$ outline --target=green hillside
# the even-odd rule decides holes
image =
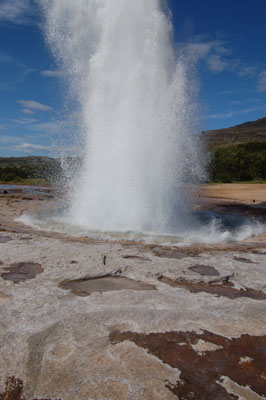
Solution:
[[[233,182],[256,181],[266,181],[266,117],[257,120],[249,122],[239,125],[224,129],[202,132],[202,138],[205,144],[210,151],[211,160],[208,166],[209,178],[211,182]]]
[[[61,165],[59,160],[53,159],[48,157],[34,156],[27,157],[8,157],[0,158],[0,182],[14,183],[31,184],[46,184],[53,183],[61,172]]]
[[[213,148],[233,146],[240,144],[255,142],[257,143],[266,142],[266,117],[253,121],[248,122],[228,128],[224,129],[205,131],[202,134],[202,138],[209,148]]]

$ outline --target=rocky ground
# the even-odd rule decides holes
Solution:
[[[172,399],[189,400],[266,399],[266,236],[258,236],[242,242],[209,246],[197,245],[182,247],[155,245],[122,241],[112,242],[39,231],[15,222],[14,217],[26,210],[33,211],[53,200],[54,192],[50,189],[40,191],[8,190],[0,196],[0,400],[56,399],[67,400],[165,400]],[[200,208],[207,202],[210,207],[218,207],[218,202],[204,199],[205,193],[198,193]],[[259,207],[253,209],[242,203],[241,213],[264,213],[264,209]],[[239,205],[227,199],[222,205],[225,209]]]

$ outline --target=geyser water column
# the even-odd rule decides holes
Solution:
[[[168,233],[180,232],[185,223],[188,200],[185,188],[190,180],[202,176],[198,152],[198,144],[195,129],[196,106],[193,100],[195,89],[194,79],[191,74],[191,62],[182,50],[179,54],[174,50],[172,24],[164,1],[151,0],[39,0],[44,16],[46,37],[56,59],[68,82],[68,94],[79,103],[81,138],[85,156],[80,176],[72,178],[71,205],[67,212],[68,222],[93,230]]]

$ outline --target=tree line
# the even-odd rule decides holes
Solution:
[[[247,181],[257,181],[266,180],[266,143],[260,143],[252,142],[223,148],[218,148],[211,150],[211,154],[210,161],[207,167],[209,179],[212,182],[226,182],[224,183]]]
[[[210,154],[209,161],[207,165],[208,179],[209,182],[221,182],[228,183],[233,182],[256,181],[261,181],[266,180],[266,143],[260,143],[252,142],[233,146],[211,149]],[[42,183],[46,183],[63,182],[67,175],[65,171],[69,170],[71,176],[73,171],[77,172],[81,169],[82,160],[79,158],[70,157],[64,160],[64,164],[58,159],[35,157],[24,157],[26,158],[8,159],[0,159],[0,181],[5,182],[27,183],[27,180],[42,180]]]

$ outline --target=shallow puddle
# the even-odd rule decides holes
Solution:
[[[229,339],[204,330],[201,335],[194,332],[173,332],[144,334],[132,332],[123,332],[115,331],[110,333],[110,342],[115,345],[124,341],[130,341],[143,348],[166,364],[180,371],[180,379],[175,386],[166,383],[166,387],[177,396],[181,400],[231,400],[239,398],[230,393],[221,385],[222,381],[222,377],[227,376],[234,382],[241,386],[250,388],[254,393],[254,397],[247,398],[258,398],[257,394],[261,396],[266,396],[266,382],[265,378],[266,374],[265,359],[266,336],[250,336],[246,334],[238,338]],[[203,341],[205,343],[217,346],[216,350],[200,352],[197,352],[194,346]]]
[[[219,284],[211,284],[207,282],[195,282],[182,280],[178,281],[175,281],[163,276],[157,279],[158,280],[175,288],[185,289],[192,293],[199,293],[203,292],[220,297],[226,297],[231,299],[235,299],[243,297],[249,298],[257,300],[266,300],[266,294],[261,291],[248,288],[237,290],[239,289],[235,289],[231,283]]]
[[[129,278],[119,276],[107,275],[102,276],[92,277],[85,277],[80,279],[74,280],[66,280],[59,283],[60,288],[73,291],[71,292],[78,296],[88,296],[92,293],[97,292],[104,292],[124,290],[136,290],[140,291],[147,290],[156,290],[154,286],[137,281]]]
[[[199,274],[203,276],[217,276],[221,275],[219,273],[214,267],[206,265],[200,265],[200,264],[187,268],[190,270]]]
[[[8,268],[9,272],[2,273],[1,276],[4,280],[10,280],[14,282],[14,283],[18,283],[22,281],[33,279],[39,274],[43,272],[43,269],[41,264],[28,262],[21,262],[19,263],[13,264],[12,266]]]
[[[154,255],[158,257],[165,258],[170,258],[179,259],[187,257],[188,256],[184,253],[179,251],[168,249],[154,248],[153,251]]]

